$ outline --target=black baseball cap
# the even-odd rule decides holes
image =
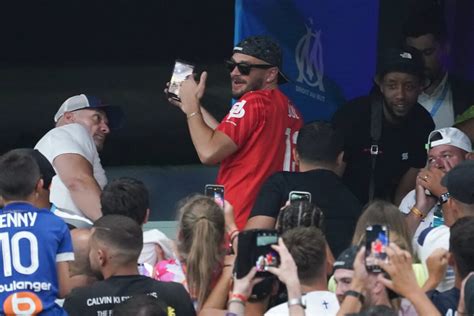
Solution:
[[[418,50],[408,47],[403,49],[399,48],[388,48],[382,51],[382,52],[378,59],[376,75],[380,78],[391,72],[399,72],[406,73],[414,75],[418,77],[423,81],[425,78],[425,71],[424,65],[421,54]]]
[[[282,84],[289,81],[287,77],[283,74],[282,70],[282,51],[280,46],[271,38],[267,36],[260,35],[258,36],[252,36],[245,39],[238,43],[233,49],[233,53],[239,53],[247,55],[252,56],[268,63],[279,68],[278,84]]]
[[[446,174],[442,179],[441,184],[447,188],[450,196],[459,201],[466,204],[474,204],[474,160],[465,160],[457,165]]]
[[[333,268],[334,270],[341,269],[354,270],[353,264],[356,256],[357,255],[358,247],[356,246],[351,246],[343,251],[338,257],[335,262],[334,261]]]

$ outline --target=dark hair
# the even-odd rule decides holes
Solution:
[[[343,135],[328,122],[322,121],[316,121],[304,125],[300,130],[297,139],[296,150],[301,160],[308,162],[312,162],[335,163],[339,154],[343,151]]]
[[[298,272],[298,277],[301,283],[308,285],[314,280],[319,277],[325,277],[324,270],[326,263],[326,241],[321,231],[314,227],[298,227],[289,230],[284,233],[282,237],[288,249],[296,264]]]
[[[115,305],[112,311],[112,315],[117,316],[127,316],[131,315],[140,316],[168,316],[168,307],[166,303],[162,300],[158,298],[149,295],[143,294],[135,295],[127,300],[119,304]]]
[[[280,235],[289,230],[300,226],[307,227],[315,227],[320,229],[324,231],[323,227],[324,223],[324,216],[322,210],[318,207],[311,203],[307,201],[295,201],[281,210],[278,216],[277,225],[277,229]]]
[[[40,176],[43,180],[43,187],[45,190],[49,190],[53,178],[56,174],[55,170],[51,164],[48,160],[42,153],[35,149],[27,149],[35,160],[40,170]]]
[[[364,310],[358,313],[345,314],[347,315],[345,316],[398,316],[398,312],[397,312],[391,308],[385,305],[374,305],[376,306],[371,306]]]
[[[193,195],[182,200],[179,209],[180,218],[179,223],[178,252],[185,259],[187,271],[186,276],[190,292],[196,295],[198,303],[201,307],[210,292],[212,279],[213,275],[220,266],[224,255],[224,245],[225,223],[224,215],[222,210],[213,199],[202,195]]]
[[[0,195],[6,200],[25,200],[29,195],[33,193],[40,178],[40,171],[37,163],[30,153],[27,149],[16,149],[8,152],[0,157]]]
[[[470,216],[459,218],[450,228],[450,238],[449,243],[450,251],[454,257],[456,267],[461,278],[463,279],[472,271],[474,271],[474,217]]]
[[[101,198],[102,211],[103,215],[109,215],[113,214],[118,215],[123,215],[133,219],[140,225],[144,223],[147,211],[149,207],[149,193],[143,182],[133,178],[123,177],[122,178],[116,179],[107,184],[102,191]]]
[[[429,34],[433,35],[437,41],[443,41],[446,37],[446,29],[441,8],[437,5],[427,5],[425,4],[418,8],[413,8],[412,13],[408,15],[403,25],[402,30],[403,36],[405,40],[408,37],[418,37]]]
[[[93,226],[93,231],[91,236],[91,240],[104,244],[109,248],[113,249],[112,251],[116,253],[113,257],[116,262],[120,264],[128,264],[132,262],[137,262],[139,256],[143,247],[143,235],[141,227],[137,223],[137,222],[128,217],[121,215],[107,215],[98,219]]]

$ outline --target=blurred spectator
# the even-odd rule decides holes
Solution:
[[[351,246],[342,252],[336,260],[333,265],[334,274],[333,274],[336,285],[335,293],[340,304],[342,302],[345,296],[345,292],[349,290],[351,282],[353,277],[354,271],[353,263],[358,250],[357,246]]]
[[[398,205],[402,198],[414,187],[418,168],[422,168],[426,161],[426,152],[423,147],[429,132],[434,129],[434,123],[428,112],[416,101],[425,85],[425,78],[423,62],[419,52],[413,49],[387,49],[381,54],[375,79],[378,86],[371,95],[355,99],[337,110],[333,118],[333,122],[336,129],[341,129],[344,134],[344,161],[346,165],[343,181],[362,203],[375,199],[383,199],[391,201]]]
[[[170,316],[168,313],[169,309],[165,302],[158,298],[148,295],[143,294],[134,296],[127,300],[119,304],[115,305],[112,311],[112,316],[128,316],[132,315],[139,316]]]
[[[103,215],[123,215],[132,218],[141,226],[147,222],[150,214],[149,201],[149,193],[144,183],[139,180],[125,177],[121,177],[112,181],[105,186],[101,195],[101,206]],[[152,269],[157,262],[166,259],[174,259],[173,242],[163,233],[157,229],[151,229],[143,232],[143,239],[144,243],[142,251],[138,260],[139,264],[144,264]]]
[[[354,262],[354,273],[350,288],[346,293],[344,300],[337,315],[366,315],[369,313],[358,313],[361,311],[377,306],[386,306],[399,315],[428,315],[433,316],[440,315],[436,309],[422,290],[418,285],[412,267],[412,259],[410,254],[406,251],[400,249],[397,245],[391,243],[386,249],[388,260],[379,260],[376,262],[388,275],[390,279],[387,279],[383,273],[368,273],[366,269],[364,259],[365,247],[362,247],[358,252]],[[393,291],[399,295],[406,298],[413,306],[416,312],[404,309],[405,304],[401,304],[399,299],[390,299],[389,290]],[[388,309],[383,315],[392,315]]]
[[[106,105],[96,98],[82,94],[68,98],[61,106],[53,118],[57,125],[39,140],[35,147],[50,161],[57,173],[52,182],[50,199],[53,204],[52,209],[56,215],[62,217],[71,227],[90,227],[93,221],[99,218],[102,214],[100,208],[100,195],[101,189],[107,181],[98,153],[102,148],[111,128],[119,127],[122,121],[123,113],[119,107]]]
[[[176,315],[196,315],[190,298],[187,292],[181,284],[169,282],[160,282],[148,277],[138,274],[137,261],[143,245],[142,231],[139,225],[133,220],[127,217],[119,215],[108,215],[102,217],[95,222],[90,239],[90,250],[89,257],[92,270],[105,280],[96,282],[89,286],[74,289],[66,299],[64,303],[64,308],[71,316],[78,315],[93,315],[110,314],[115,305],[135,295],[144,294],[158,297],[166,303]]]
[[[321,209],[310,202],[301,200],[303,201],[295,201],[289,204],[282,208],[278,215],[278,218],[276,222],[276,229],[280,235],[289,230],[298,227],[314,227],[320,229],[323,233],[325,230],[325,220],[324,215]]]
[[[425,73],[431,84],[418,96],[418,101],[432,116],[437,129],[451,126],[454,124],[456,116],[460,115],[470,106],[474,103],[474,82],[467,81],[448,73],[448,69],[450,45],[447,35],[446,27],[444,23],[440,6],[431,1],[431,5],[427,5],[414,11],[408,16],[403,29],[405,44],[418,50],[422,55],[425,67]]]
[[[194,195],[183,200],[179,208],[178,212],[180,216],[178,227],[177,245],[178,251],[178,259],[165,260],[157,263],[156,268],[156,279],[163,281],[169,281],[183,283],[189,292],[199,310],[202,307],[213,287],[217,281],[222,271],[226,247],[225,242],[225,221],[223,211],[215,202],[213,199],[200,195]]]
[[[310,193],[315,205],[323,210],[326,227],[326,239],[333,253],[337,255],[349,245],[357,219],[361,212],[361,205],[352,192],[342,183],[340,176],[343,172],[341,168],[343,156],[343,139],[342,134],[333,128],[330,123],[319,121],[304,125],[298,133],[296,149],[293,153],[296,162],[299,168],[299,172],[278,172],[268,178],[262,186],[245,229],[258,228],[273,228],[280,210],[288,200],[290,191],[306,191]]]
[[[466,111],[457,117],[455,123],[454,127],[458,128],[459,129],[467,135],[472,143],[474,143],[474,105],[471,105]]]
[[[199,84],[195,82],[193,76],[184,81],[180,88],[181,103],[168,99],[185,113],[192,140],[201,161],[205,164],[221,164],[216,182],[225,186],[226,198],[235,209],[235,220],[238,228],[243,229],[263,181],[272,173],[283,170],[294,170],[294,161],[291,153],[296,135],[303,123],[301,115],[288,98],[279,90],[278,85],[288,81],[282,72],[282,51],[279,45],[267,36],[253,36],[243,40],[234,47],[232,57],[227,63],[231,79],[233,97],[238,100],[220,124],[199,104],[205,91],[207,72],[202,73]]]
[[[297,227],[284,233],[283,239],[296,265],[298,278],[301,285],[301,293],[306,293],[297,300],[289,298],[288,302],[275,306],[265,313],[266,316],[275,315],[288,315],[292,305],[300,305],[305,306],[305,312],[309,315],[335,315],[339,308],[339,304],[334,293],[329,292],[327,288],[326,260],[325,241],[321,231],[313,227]],[[281,270],[279,278],[284,278],[284,272]],[[271,269],[268,271],[275,271]]]
[[[442,292],[435,290],[426,293],[442,315],[455,315],[460,298],[460,290],[463,279],[467,277],[470,272],[474,270],[474,259],[473,255],[474,251],[474,217],[470,216],[458,219],[450,228],[449,249],[450,255],[450,263],[454,266],[455,278],[454,286],[452,289]]]
[[[461,287],[461,291],[460,298],[457,310],[457,315],[474,315],[474,272],[470,272],[470,273],[463,281]]]
[[[0,314],[4,315],[29,314],[43,314],[66,315],[65,311],[55,304],[56,297],[63,297],[69,292],[68,271],[68,261],[75,260],[69,231],[65,223],[59,218],[46,209],[39,209],[34,205],[39,201],[43,203],[44,182],[38,165],[31,149],[18,149],[8,152],[0,157],[0,193],[5,204],[0,213],[0,230],[2,254],[2,267],[0,274],[0,281],[2,288],[0,295]]]
[[[388,226],[390,230],[389,234],[390,242],[395,242],[398,246],[412,254],[412,247],[408,231],[405,224],[403,216],[395,205],[385,201],[375,201],[368,205],[360,217],[357,223],[352,241],[352,245],[360,246],[365,245],[365,239],[366,227],[370,225],[376,225],[376,224]]]
[[[318,207],[307,201],[294,201],[283,208],[279,213],[276,228],[279,234],[281,235],[287,231],[297,227],[314,227],[320,229],[324,235],[325,229],[324,213]],[[334,256],[326,240],[326,249],[327,269],[328,275],[332,275],[332,266],[334,262]]]
[[[441,186],[446,190],[442,195],[447,198],[441,202],[443,212],[444,224],[436,227],[431,227],[424,230],[418,239],[417,251],[422,262],[438,248],[442,248],[446,250],[450,250],[450,228],[458,219],[468,216],[474,216],[474,161],[467,160],[460,163],[449,171],[442,179]],[[448,268],[444,279],[438,288],[441,292],[452,288],[455,283],[455,274],[453,270]]]

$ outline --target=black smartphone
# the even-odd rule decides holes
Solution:
[[[290,203],[298,201],[306,201],[311,202],[311,193],[306,191],[291,191],[289,194],[289,199]]]
[[[251,230],[245,230],[239,233],[238,238],[238,250],[235,265],[235,273],[237,278],[241,278],[247,275],[251,268],[255,266],[257,269],[257,276],[262,277],[272,276],[272,274],[265,269],[268,267],[278,267],[280,263],[280,258],[278,252],[273,249],[270,245],[278,244],[278,238],[279,236],[276,230],[264,229],[255,229]]]
[[[367,271],[375,273],[379,273],[383,271],[379,266],[375,264],[375,260],[377,259],[385,261],[388,260],[386,249],[389,244],[389,230],[387,226],[383,225],[371,225],[366,228],[366,234],[365,263]]]
[[[188,76],[193,74],[195,66],[193,64],[177,59],[175,63],[172,75],[169,83],[168,92],[169,97],[174,99],[180,101],[179,94],[180,88],[182,83]]]
[[[222,208],[224,208],[224,186],[220,185],[211,184],[207,184],[205,187],[205,195],[210,197],[214,199],[217,204]]]

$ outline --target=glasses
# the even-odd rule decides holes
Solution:
[[[230,72],[231,72],[237,67],[239,71],[242,75],[249,75],[251,71],[252,68],[267,69],[271,68],[276,66],[265,64],[253,64],[241,63],[237,63],[231,60],[227,60],[226,62],[226,66],[229,71]]]

